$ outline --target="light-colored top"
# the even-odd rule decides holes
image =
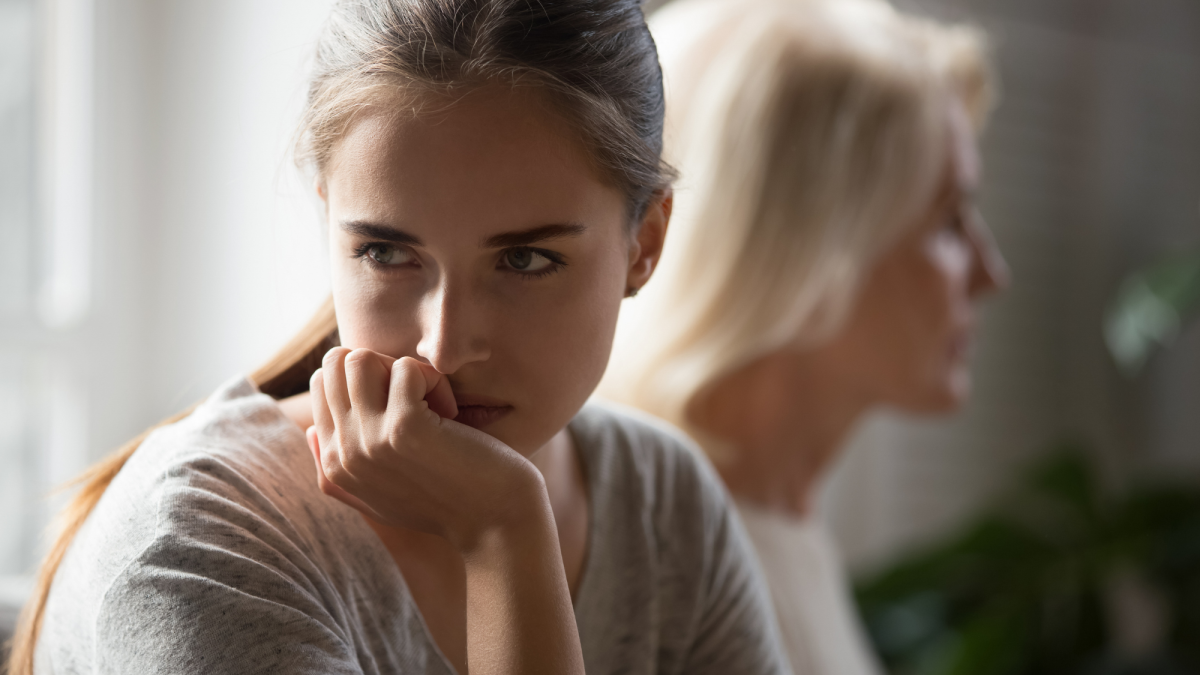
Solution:
[[[816,517],[794,518],[739,502],[737,508],[760,560],[777,614],[781,635],[795,675],[879,675],[882,670],[867,640],[850,595],[848,582],[834,544],[821,522]]]
[[[428,632],[400,572],[385,547],[357,512],[320,493],[304,436],[271,399],[241,377],[221,388],[189,418],[154,432],[119,473],[73,542],[53,583],[36,656],[36,673],[340,674],[345,673],[453,673]],[[717,478],[684,441],[661,426],[608,409],[588,406],[568,425],[586,469],[592,518],[586,563],[574,606],[588,675],[611,673],[786,673],[786,664],[750,547]]]

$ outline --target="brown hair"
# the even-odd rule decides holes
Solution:
[[[335,146],[359,110],[378,103],[383,92],[398,91],[417,95],[455,95],[486,84],[541,87],[577,132],[603,177],[625,193],[634,224],[652,199],[669,185],[673,173],[662,161],[663,91],[656,51],[637,0],[367,0],[343,0],[337,4],[317,48],[314,72],[297,147],[297,160],[321,178]],[[58,534],[38,573],[33,596],[22,612],[8,662],[9,675],[33,675],[34,653],[51,585],[71,542],[118,472],[154,428],[175,422],[192,412],[189,408],[141,434],[75,480],[79,492],[58,518]],[[336,316],[330,298],[299,333],[249,378],[265,393],[279,399],[307,391],[310,376],[319,367],[324,353],[338,343]]]

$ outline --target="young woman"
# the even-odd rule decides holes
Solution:
[[[601,408],[582,407],[605,369],[620,301],[644,284],[655,267],[671,209],[668,175],[660,159],[663,104],[657,57],[636,0],[346,0],[338,4],[318,50],[301,148],[328,214],[333,300],[275,360],[249,378],[232,379],[189,415],[138,440],[92,471],[70,511],[14,646],[10,673],[452,673],[740,673],[781,673],[786,668],[744,535],[726,504],[720,484],[682,442],[663,429]]]
[[[920,414],[956,409],[969,393],[968,354],[975,324],[974,301],[1005,284],[1006,267],[972,201],[981,172],[975,138],[989,107],[989,78],[976,33],[903,16],[881,1],[845,0],[799,2],[686,0],[666,8],[650,22],[662,55],[668,98],[668,151],[683,169],[670,240],[654,282],[624,310],[612,366],[601,391],[678,424],[702,442],[735,498],[768,577],[787,650],[798,675],[859,675],[878,671],[858,627],[832,543],[810,508],[814,488],[857,420],[874,407],[891,406]]]

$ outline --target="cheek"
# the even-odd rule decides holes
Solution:
[[[970,305],[967,293],[970,258],[969,252],[955,240],[948,238],[929,246],[910,264],[906,282],[897,286],[905,289],[904,298],[897,300],[909,308],[906,329],[911,364],[906,379],[911,390],[907,400],[908,406],[918,412],[942,412],[955,409],[969,390],[969,378],[965,358],[964,329],[969,320]]]
[[[609,357],[623,288],[623,276],[618,278],[602,269],[593,269],[587,274],[576,274],[572,280],[533,302],[519,303],[523,309],[506,313],[493,319],[492,356],[484,367],[505,392],[519,398],[523,412],[501,437],[520,452],[527,454],[539,447],[568,423],[591,395],[604,372]]]
[[[583,393],[579,403],[589,395],[603,374],[610,352],[623,289],[623,275],[614,274],[611,260],[599,259],[586,263],[579,263],[565,282],[554,286],[549,292],[536,292],[536,302],[521,303],[526,309],[499,317],[501,324],[496,332],[506,346],[498,352],[508,355],[519,371],[535,374],[543,383],[542,391],[556,390],[565,396],[568,392]]]
[[[341,259],[336,254],[331,262],[331,285],[342,347],[365,348],[394,356],[413,355],[420,338],[417,330],[416,311],[419,299],[402,297],[395,288],[363,272],[361,260]]]
[[[927,265],[931,279],[930,286],[937,285],[942,291],[943,297],[948,298],[951,304],[969,301],[968,290],[972,261],[972,253],[967,243],[957,237],[945,237],[930,244],[926,252]]]
[[[903,403],[922,396],[931,388],[941,388],[947,376],[948,357],[955,322],[952,297],[955,284],[953,268],[943,266],[947,261],[930,251],[910,249],[906,252],[897,251],[879,262],[864,287],[847,328],[844,341],[853,353],[845,359],[861,371],[860,375],[878,395],[894,403]]]
[[[946,338],[963,321],[960,313],[967,298],[967,275],[969,271],[969,253],[953,240],[936,240],[923,247],[897,259],[887,278],[883,280],[884,292],[890,295],[888,302],[895,317],[894,329],[909,336],[909,342],[926,343],[928,347],[941,349]]]

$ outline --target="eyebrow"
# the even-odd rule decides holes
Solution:
[[[401,230],[385,225],[359,220],[343,221],[340,225],[346,232],[368,238],[418,247],[424,245],[419,238]]]
[[[498,234],[486,238],[483,242],[483,246],[487,248],[505,248],[525,246],[550,239],[580,236],[587,228],[580,224],[569,223],[567,224],[553,224],[536,227],[528,230]]]
[[[527,230],[496,234],[486,238],[481,245],[486,248],[507,248],[525,246],[551,239],[580,236],[586,229],[584,225],[569,223],[567,224],[551,224],[537,227]],[[359,220],[341,222],[341,228],[349,233],[367,238],[419,247],[424,243],[417,237],[391,226]]]

